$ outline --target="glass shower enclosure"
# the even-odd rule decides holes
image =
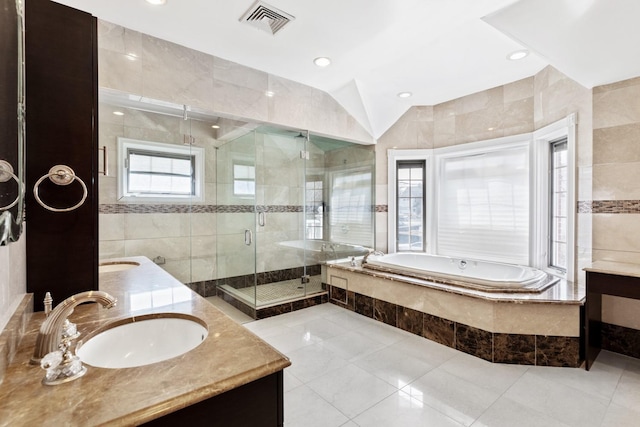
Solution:
[[[296,131],[260,126],[219,147],[217,159],[218,207],[217,236],[218,294],[228,302],[252,316],[259,318],[326,301],[326,291],[321,279],[321,263],[364,254],[374,245],[373,201],[374,151],[364,146],[314,135],[304,131]]]
[[[321,265],[326,262],[365,254],[374,244],[374,147],[323,137],[306,131],[287,129],[223,117],[186,106],[113,91],[101,91],[99,110],[99,149],[110,154],[108,164],[99,163],[104,174],[99,177],[100,200],[99,211],[100,262],[144,255],[202,296],[221,298],[256,319],[327,301],[321,277]]]

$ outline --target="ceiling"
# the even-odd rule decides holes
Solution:
[[[640,30],[636,29],[640,11],[639,0],[267,0],[268,4],[295,17],[274,35],[239,21],[255,0],[168,0],[164,6],[151,6],[143,0],[58,0],[57,2],[92,13],[100,19],[314,87],[329,93],[377,139],[413,105],[432,105],[531,76],[550,64],[587,88],[640,75]],[[532,53],[520,61],[509,61],[506,55],[524,47]],[[331,57],[333,63],[325,68],[316,67],[312,61],[319,56]],[[414,95],[409,98],[398,98],[397,93],[407,91]]]

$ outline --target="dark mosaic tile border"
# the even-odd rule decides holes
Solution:
[[[305,212],[305,207],[300,205],[226,205],[174,204],[99,204],[99,214],[135,214],[158,213],[253,213],[257,212],[278,213],[300,213]],[[317,206],[307,206],[306,211],[313,211]],[[371,206],[372,211],[378,212],[378,206]],[[328,211],[332,210],[328,204],[325,208]]]
[[[376,205],[375,208],[375,212],[378,213],[384,213],[388,212],[388,205]]]
[[[577,213],[591,213],[596,214],[600,213],[605,214],[635,214],[640,213],[640,200],[599,200],[597,201],[579,201],[577,204]]]
[[[580,355],[580,337],[531,335],[494,333],[388,302],[350,291],[335,286],[327,285],[329,302],[341,307],[365,316],[399,328],[414,334],[494,363],[505,363],[527,365],[567,367],[580,367],[583,361]]]
[[[635,358],[640,358],[640,330],[620,326],[606,323],[602,323],[601,327],[602,343],[602,349],[611,351]]]

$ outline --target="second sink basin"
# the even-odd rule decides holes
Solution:
[[[83,362],[94,367],[111,368],[126,368],[147,365],[176,357],[193,349],[202,343],[208,335],[208,330],[205,323],[199,318],[189,315],[177,313],[161,313],[133,317],[112,322],[90,335],[85,342],[79,342],[76,353]]]

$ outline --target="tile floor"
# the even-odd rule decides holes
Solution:
[[[285,427],[380,426],[388,427],[439,426],[580,426],[640,426],[640,360],[603,351],[591,370],[493,364],[329,304],[325,304],[266,319],[244,323],[245,327],[254,332],[290,358],[293,364],[285,370]]]

